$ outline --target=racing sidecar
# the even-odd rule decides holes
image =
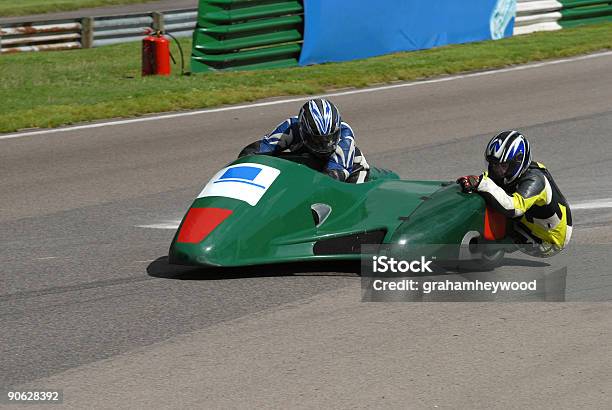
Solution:
[[[170,247],[169,260],[172,264],[228,267],[328,259],[338,260],[359,259],[362,244],[388,244],[406,248],[419,244],[445,244],[470,245],[477,242],[500,241],[504,239],[506,219],[488,210],[480,195],[462,193],[455,183],[439,181],[415,181],[401,180],[394,172],[372,168],[366,182],[356,184],[340,182],[301,163],[284,158],[264,155],[247,155],[236,160],[215,174],[195,200],[180,224]]]

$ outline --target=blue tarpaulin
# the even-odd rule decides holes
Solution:
[[[516,0],[380,0],[373,1],[356,0],[305,0],[305,26],[304,41],[299,63],[303,65],[351,60],[402,51],[425,49],[450,44],[501,38],[512,35],[516,10]]]

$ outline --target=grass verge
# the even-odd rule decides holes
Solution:
[[[84,8],[118,5],[128,4],[143,3],[152,0],[17,0],[0,0],[0,16],[4,17],[37,14],[76,10]]]
[[[16,54],[0,56],[0,99],[2,106],[0,113],[0,132],[10,132],[25,128],[61,126],[77,122],[108,118],[136,116],[149,113],[210,107],[251,101],[271,96],[317,94],[333,88],[362,87],[374,84],[412,80],[462,72],[495,68],[534,61],[564,57],[612,48],[612,22],[554,32],[538,33],[495,41],[456,45],[421,51],[396,54],[350,62],[284,69],[244,72],[219,72],[182,77],[176,74],[168,78],[140,77],[140,43],[135,43],[76,51]],[[190,40],[182,40],[185,50],[190,50]]]

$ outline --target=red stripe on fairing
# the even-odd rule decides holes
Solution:
[[[200,243],[222,222],[234,211],[220,208],[191,208],[188,212],[181,227],[177,240],[177,242],[184,243]]]

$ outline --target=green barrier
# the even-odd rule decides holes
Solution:
[[[562,1],[563,7],[561,11],[562,16],[559,23],[562,27],[567,28],[583,25],[612,21],[612,1],[608,0],[604,1],[600,0],[567,0]]]
[[[564,9],[568,9],[580,7],[594,6],[603,5],[611,3],[610,1],[602,0],[564,0],[566,1],[561,1],[562,4]]]
[[[203,72],[219,70],[258,69],[297,66],[303,39],[303,5],[301,1],[273,0],[200,0],[198,14],[197,26],[194,32],[191,65],[192,72]]]

